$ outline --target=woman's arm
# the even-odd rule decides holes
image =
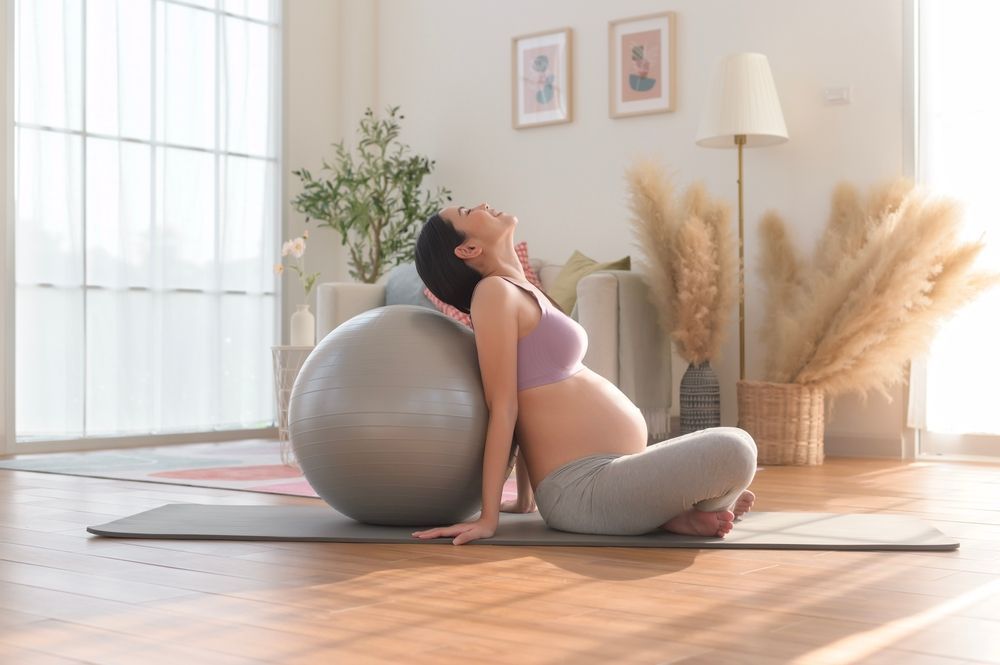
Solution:
[[[501,503],[501,512],[522,513],[534,512],[537,509],[523,453],[519,446],[517,454],[517,460],[515,469],[517,485],[517,498],[513,501],[505,501]]]
[[[505,481],[510,450],[509,446],[510,434],[513,430],[516,419],[516,404],[512,412],[510,408],[497,408],[494,404],[490,410],[490,416],[483,462],[482,491],[482,509],[479,519],[473,522],[465,522],[446,527],[442,527],[414,532],[410,534],[420,539],[454,536],[453,544],[459,545],[481,538],[490,538],[495,534],[499,521],[502,488]],[[508,444],[504,445],[504,432],[509,432],[506,436]]]
[[[510,450],[509,442],[516,418],[516,404],[512,409],[508,407],[499,409],[491,407],[490,422],[487,432],[486,447],[484,451],[482,485],[482,509],[480,519],[496,527],[499,519],[503,486],[506,480]],[[505,432],[508,432],[506,442],[503,437]]]
[[[517,418],[517,344],[516,289],[500,277],[486,277],[477,288],[471,311],[475,329],[476,344],[484,391],[484,396],[489,412],[482,471],[482,508],[480,518],[475,522],[418,532],[413,535],[423,538],[455,535],[454,544],[461,544],[479,538],[492,537],[498,525],[503,484],[506,478],[511,443]]]

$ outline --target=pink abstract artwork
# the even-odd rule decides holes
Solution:
[[[661,29],[623,34],[620,41],[621,85],[621,100],[625,102],[659,98],[662,94],[663,66],[663,59],[661,51]]]
[[[523,113],[535,113],[559,109],[559,96],[558,83],[560,79],[562,64],[560,60],[559,47],[553,44],[526,49],[523,54],[523,65],[521,76],[523,107]]]

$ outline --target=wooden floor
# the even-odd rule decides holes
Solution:
[[[820,468],[764,467],[755,481],[759,509],[905,513],[922,517],[963,542],[960,551],[947,553],[876,553],[638,549],[123,540],[92,537],[83,528],[170,502],[289,504],[315,500],[242,492],[0,470],[0,664],[84,662],[127,665],[265,663],[590,663],[881,663],[921,665],[1000,661],[1000,465],[830,459]]]

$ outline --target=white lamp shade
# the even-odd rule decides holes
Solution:
[[[697,133],[696,144],[706,147],[728,148],[735,146],[734,137],[740,134],[746,135],[746,147],[774,145],[788,140],[788,135],[774,82],[766,56],[758,53],[744,53],[727,56],[720,64],[710,88]]]

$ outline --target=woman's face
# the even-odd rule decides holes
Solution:
[[[455,228],[466,236],[466,241],[455,252],[463,259],[470,258],[459,253],[459,249],[478,248],[494,246],[501,238],[507,235],[511,235],[518,222],[516,217],[493,208],[486,203],[482,203],[473,208],[462,206],[454,206],[443,209],[440,214],[442,218],[451,223]]]

